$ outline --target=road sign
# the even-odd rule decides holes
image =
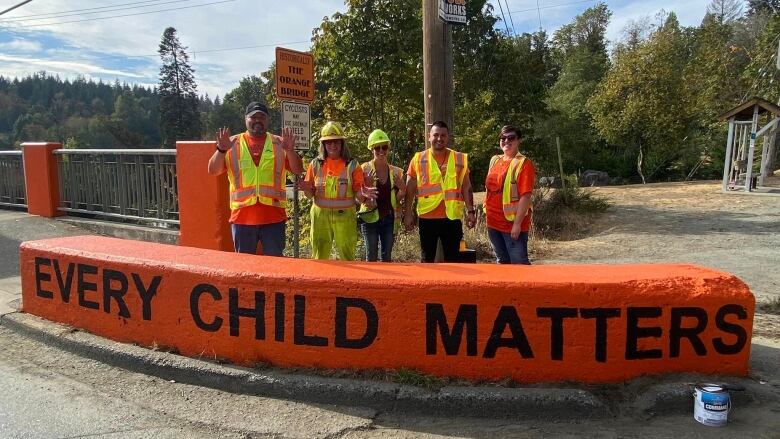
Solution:
[[[314,68],[313,57],[311,54],[278,47],[276,49],[276,95],[279,100],[286,101],[312,102],[314,99]]]
[[[438,12],[439,18],[447,23],[454,24],[466,24],[466,0],[439,0],[439,8]]]
[[[310,146],[310,105],[291,102],[282,102],[282,128],[289,128],[295,136],[295,147],[296,151],[307,151]]]

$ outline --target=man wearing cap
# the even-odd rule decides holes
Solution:
[[[303,169],[302,161],[294,149],[294,136],[289,129],[284,129],[281,137],[267,132],[268,111],[264,103],[252,102],[246,107],[245,116],[246,132],[231,137],[228,127],[218,129],[216,150],[208,162],[208,174],[217,175],[227,172],[230,185],[231,226],[235,252],[256,254],[258,242],[262,245],[262,254],[270,256],[282,256],[285,247],[286,199],[285,185],[287,173],[300,174]]]

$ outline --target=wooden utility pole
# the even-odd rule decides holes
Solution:
[[[432,123],[438,120],[442,120],[447,123],[451,134],[454,128],[453,121],[454,94],[453,81],[453,63],[452,32],[450,26],[442,21],[438,16],[439,0],[423,0],[423,54],[424,88],[425,138],[427,143],[427,133]],[[450,138],[450,146],[453,142],[452,134]]]

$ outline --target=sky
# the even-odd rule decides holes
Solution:
[[[24,77],[42,70],[69,80],[79,76],[89,79],[152,86],[157,85],[160,62],[157,50],[162,34],[167,27],[175,27],[180,41],[187,49],[200,93],[214,97],[223,95],[237,86],[240,79],[250,75],[257,75],[271,67],[277,46],[300,51],[309,51],[312,32],[325,17],[347,10],[343,0],[34,0],[0,16],[0,77]],[[598,1],[579,0],[505,0],[500,3],[509,26],[516,33],[535,32],[540,26],[550,34]],[[654,16],[662,10],[676,13],[682,26],[695,26],[700,24],[710,0],[605,0],[613,15],[606,37],[613,41],[621,39],[623,29],[631,22]],[[0,0],[0,12],[17,4],[23,0]],[[499,0],[489,0],[500,18]]]

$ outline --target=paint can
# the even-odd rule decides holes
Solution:
[[[697,384],[694,389],[694,419],[707,426],[720,427],[726,426],[728,419],[728,414],[731,408],[730,394],[722,385],[708,384]]]

